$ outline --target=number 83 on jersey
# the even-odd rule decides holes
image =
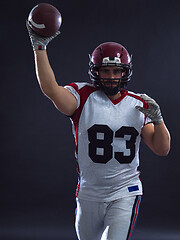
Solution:
[[[88,129],[89,151],[89,155],[93,162],[98,163],[106,164],[109,161],[114,157],[120,164],[128,164],[132,162],[135,156],[135,145],[137,137],[139,134],[137,130],[133,127],[125,126],[120,127],[115,133],[109,126],[105,125],[100,125],[96,124],[92,126],[92,127]],[[125,150],[114,151],[112,144],[115,139],[116,138],[120,138],[124,140],[125,142],[126,149],[129,150],[129,154],[125,156]],[[128,135],[128,139],[124,139],[126,135]]]

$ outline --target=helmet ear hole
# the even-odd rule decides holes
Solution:
[[[98,74],[99,76],[99,68],[98,67],[94,67],[94,72]]]

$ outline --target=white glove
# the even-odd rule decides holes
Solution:
[[[30,37],[31,43],[32,46],[34,50],[45,50],[50,41],[54,39],[54,38],[60,34],[60,31],[57,31],[53,36],[49,37],[44,37],[37,34],[32,30],[30,26],[30,22],[28,21],[26,21],[26,26]]]
[[[139,96],[146,101],[144,102],[147,102],[148,106],[148,108],[146,109],[142,107],[138,106],[136,106],[136,110],[137,109],[143,113],[152,120],[152,121],[155,125],[161,123],[163,120],[161,113],[160,107],[159,106],[154,99],[151,98],[145,94],[143,94]]]

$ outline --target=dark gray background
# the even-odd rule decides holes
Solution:
[[[107,41],[115,41],[125,45],[129,52],[133,54],[133,76],[127,88],[135,92],[146,93],[158,101],[161,107],[164,118],[172,137],[171,151],[167,157],[157,157],[142,142],[140,154],[141,159],[140,164],[141,177],[144,187],[144,194],[141,205],[139,217],[133,239],[146,240],[169,240],[180,239],[179,227],[180,201],[180,187],[179,134],[179,122],[180,96],[179,92],[180,60],[180,16],[180,0],[129,0],[93,1],[85,0],[75,1],[55,0],[53,1],[44,1],[52,4],[59,9],[63,17],[63,22],[60,35],[48,46],[48,52],[58,83],[64,85],[74,81],[90,81],[87,74],[89,61],[88,56],[98,44]],[[40,1],[10,1],[1,3],[0,25],[1,57],[1,79],[0,110],[1,116],[0,157],[0,237],[5,240],[18,239],[49,239],[76,239],[74,228],[75,191],[77,182],[76,163],[74,155],[74,141],[71,131],[71,123],[69,119],[56,110],[52,103],[41,93],[35,75],[32,49],[25,25],[25,21],[30,11]]]

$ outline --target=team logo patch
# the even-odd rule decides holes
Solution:
[[[134,185],[136,186],[128,187],[129,192],[138,191],[139,189],[138,185]]]

